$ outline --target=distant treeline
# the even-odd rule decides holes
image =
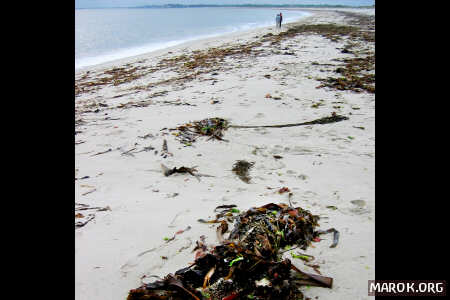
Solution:
[[[256,7],[269,8],[273,7],[280,8],[280,7],[285,8],[356,8],[374,8],[376,5],[368,6],[360,6],[338,5],[329,5],[323,4],[319,5],[297,4],[215,4],[194,4],[190,5],[180,4],[166,4],[164,5],[146,5],[142,6],[130,7],[131,8],[188,8],[211,7],[249,7],[253,8]]]

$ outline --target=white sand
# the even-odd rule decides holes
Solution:
[[[131,88],[170,78],[174,73],[166,70],[147,75],[132,82],[114,86],[108,85],[76,97],[76,118],[85,120],[86,124],[77,126],[76,145],[76,177],[91,176],[87,179],[75,181],[75,202],[102,207],[109,206],[111,211],[95,212],[95,219],[75,232],[76,246],[76,299],[124,300],[130,289],[140,286],[143,274],[163,276],[176,271],[194,260],[192,250],[201,235],[205,235],[209,244],[218,244],[214,227],[196,222],[200,218],[213,218],[216,205],[235,204],[242,210],[272,202],[288,202],[287,195],[280,195],[266,188],[290,187],[295,204],[322,216],[321,229],[336,228],[341,232],[339,245],[335,248],[329,248],[333,236],[329,235],[305,252],[314,255],[323,275],[335,278],[332,289],[313,287],[304,291],[306,296],[322,299],[367,299],[367,280],[375,278],[374,178],[375,174],[375,98],[373,94],[317,88],[320,83],[313,78],[333,74],[333,68],[311,63],[338,64],[333,59],[354,56],[340,52],[346,41],[334,42],[316,35],[301,35],[285,40],[272,50],[279,51],[287,47],[297,55],[281,55],[273,53],[267,56],[243,58],[227,58],[225,66],[218,67],[217,75],[205,74],[183,84],[156,86],[148,90]],[[283,128],[247,129],[230,129],[224,133],[228,142],[199,140],[190,147],[183,147],[172,135],[161,136],[161,128],[172,128],[190,121],[221,116],[238,125],[264,125],[303,122],[330,115],[333,111],[348,116],[349,120],[330,124]],[[89,78],[96,79],[104,70],[125,65],[153,67],[163,58],[172,57],[191,51],[219,45],[250,42],[269,32],[277,33],[275,28],[264,28],[243,33],[189,43],[168,49],[81,70],[76,75],[77,81],[89,71]],[[142,108],[108,109],[94,105],[102,102],[114,106],[124,103],[148,100],[151,94],[167,90],[167,95],[151,98],[155,102],[180,100],[197,106],[153,104]],[[202,177],[201,182],[189,175],[163,176],[159,169],[162,162],[169,167],[196,166],[199,172],[216,177]],[[233,163],[240,159],[254,161],[251,185],[240,181],[231,171]],[[341,16],[328,10],[310,10],[315,13],[303,21],[310,23],[344,22]],[[137,151],[150,145],[160,152],[163,139],[167,139],[169,151],[174,155],[165,159],[151,151],[128,156],[120,154],[135,147]],[[162,239],[189,225],[193,227],[168,244]],[[299,260],[292,260],[302,270],[315,273]],[[278,100],[264,98],[267,93],[282,98]],[[353,204],[352,200],[363,200],[363,208]],[[101,112],[84,112],[89,105]],[[318,100],[323,100],[323,106],[311,108]],[[154,134],[154,138],[138,138],[149,133]],[[278,161],[273,158],[275,153],[284,157]],[[112,152],[91,156],[111,148]],[[212,99],[219,100],[219,104],[211,104]],[[136,93],[113,98],[132,91]],[[326,206],[337,206],[337,211]],[[189,248],[178,252],[183,246]]]

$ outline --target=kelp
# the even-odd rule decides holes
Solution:
[[[322,124],[326,124],[338,122],[345,120],[348,120],[348,117],[336,114],[334,111],[331,115],[332,116],[324,117],[310,121],[299,123],[282,124],[276,125],[231,125],[228,127],[233,128],[280,128],[291,127],[309,125]]]
[[[162,299],[209,299],[213,300],[234,299],[271,299],[283,300],[304,299],[300,286],[315,286],[331,288],[333,279],[322,275],[305,273],[299,269],[287,258],[283,258],[284,249],[293,245],[305,249],[324,232],[315,230],[318,225],[319,217],[300,207],[294,208],[285,204],[278,204],[270,203],[260,207],[254,207],[236,216],[233,228],[227,238],[222,235],[228,231],[228,224],[226,219],[221,220],[220,224],[217,228],[218,237],[221,242],[217,246],[208,248],[205,244],[204,235],[197,243],[194,263],[171,274],[160,280],[143,285],[139,288],[130,290],[127,300]],[[302,254],[308,261],[314,257]],[[227,210],[235,208],[234,206],[220,208]],[[316,273],[318,266],[312,265]],[[335,230],[331,228],[328,232]]]
[[[329,233],[333,233],[333,242],[330,248],[333,248],[337,246],[339,238],[339,230],[338,232],[335,228],[331,228],[325,231],[318,231],[317,234],[319,235]]]
[[[169,129],[169,131],[173,131],[173,135],[183,144],[190,146],[196,141],[198,137],[205,136],[209,136],[208,140],[215,139],[228,142],[223,136],[225,131],[230,128],[280,128],[300,126],[320,124],[326,124],[338,122],[345,120],[348,120],[348,117],[336,114],[334,111],[330,116],[324,117],[310,121],[300,123],[296,123],[272,125],[234,125],[225,119],[216,117],[187,123],[178,127]],[[165,128],[161,130],[167,129]]]
[[[200,136],[209,136],[208,140],[215,139],[222,141],[228,141],[223,138],[223,131],[228,130],[228,121],[224,119],[215,117],[193,122],[187,123],[176,128],[168,129],[171,131],[178,131],[174,133],[174,134],[178,140],[182,143],[187,145],[191,145]]]

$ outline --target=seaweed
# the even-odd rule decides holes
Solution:
[[[370,52],[368,56],[362,57],[357,57],[343,60],[345,66],[336,68],[335,72],[342,76],[338,77],[331,77],[319,79],[322,83],[318,88],[325,87],[333,88],[339,90],[351,90],[357,92],[362,92],[375,93],[375,76],[374,72],[375,66],[375,55]]]
[[[174,134],[179,141],[184,144],[189,146],[196,141],[197,137],[202,136],[209,136],[208,140],[214,139],[222,141],[228,141],[223,138],[223,132],[228,129],[228,121],[224,119],[215,117],[216,118],[210,118],[198,121],[191,122],[168,130],[173,131],[178,131],[174,133]]]
[[[310,121],[299,123],[284,124],[276,125],[248,125],[250,126],[244,125],[231,125],[228,127],[233,128],[278,128],[291,127],[309,125],[322,124],[326,124],[338,122],[345,120],[348,120],[348,117],[336,114],[335,112],[332,112],[331,116],[325,117],[324,117]]]
[[[237,160],[233,166],[232,170],[240,179],[246,183],[249,183],[251,178],[249,175],[249,170],[253,167],[254,163],[255,162],[248,162],[244,160]]]
[[[320,124],[326,124],[348,120],[348,117],[336,114],[334,111],[330,116],[320,118],[315,120],[299,123],[272,125],[231,125],[228,120],[216,117],[187,123],[178,127],[169,129],[176,138],[181,143],[187,146],[191,146],[200,136],[209,136],[208,140],[218,140],[227,142],[229,141],[223,138],[224,132],[229,128],[279,128]],[[160,130],[165,130],[168,128],[164,128]]]
[[[161,166],[164,176],[168,177],[169,176],[175,173],[179,173],[184,174],[182,173],[187,173],[195,177],[199,180],[201,180],[198,178],[198,174],[196,174],[197,170],[196,169],[195,170],[196,166],[192,167],[183,167],[185,166],[179,167],[180,168],[175,167],[171,169],[167,168],[164,164],[161,164]]]
[[[79,79],[75,81],[75,96],[97,89],[102,86],[109,85],[117,86],[125,83],[133,81],[153,72],[155,70],[147,70],[142,67],[119,67],[121,68],[114,67],[103,72],[102,77],[98,76],[93,80],[88,78],[87,73]]]
[[[160,299],[209,299],[213,300],[232,299],[271,299],[283,300],[304,299],[300,287],[305,286],[315,286],[331,288],[333,279],[325,276],[306,273],[297,268],[288,258],[283,258],[284,249],[288,248],[292,245],[305,249],[323,232],[314,230],[318,225],[319,217],[300,207],[294,208],[285,204],[278,204],[270,203],[260,207],[254,207],[236,216],[234,226],[227,238],[222,235],[228,231],[228,225],[226,220],[222,220],[217,228],[217,233],[221,244],[208,248],[204,243],[204,235],[197,243],[194,263],[152,283],[145,284],[138,288],[130,290],[127,300]],[[304,254],[300,254],[305,260],[309,261],[315,257]],[[314,265],[311,267],[318,273],[318,266]],[[231,209],[235,206],[230,206],[223,209]]]

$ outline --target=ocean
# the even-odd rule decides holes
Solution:
[[[184,42],[267,26],[275,26],[276,13],[283,12],[283,24],[294,21],[311,14],[307,12],[267,8],[192,7],[188,8],[113,8],[91,9],[75,9],[75,69],[133,56],[177,45]]]

